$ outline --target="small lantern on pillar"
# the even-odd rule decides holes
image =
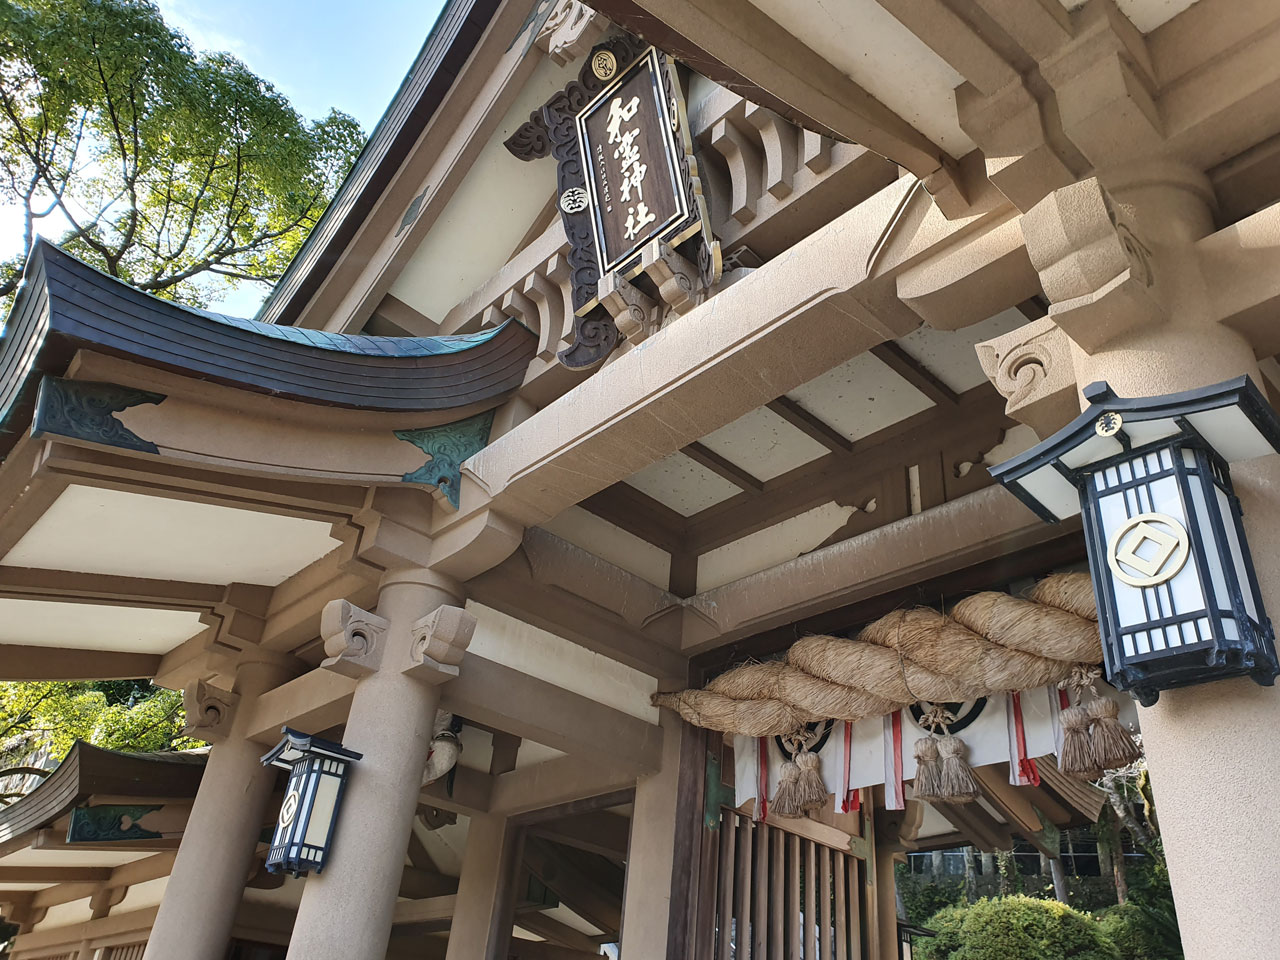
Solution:
[[[915,937],[932,937],[937,936],[936,931],[921,927],[912,925],[902,920],[898,920],[897,924],[898,934],[898,954],[899,960],[912,960],[914,940]]]
[[[1261,685],[1271,685],[1279,671],[1272,627],[1264,610],[1229,471],[1230,463],[1280,451],[1280,420],[1247,376],[1210,387],[1148,399],[1118,399],[1105,383],[1094,383],[1083,391],[1091,406],[1068,426],[1026,452],[991,469],[991,474],[1046,521],[1057,522],[1082,513],[1108,680],[1117,688],[1131,691],[1146,707],[1154,704],[1161,690],[1247,674]]]
[[[363,755],[346,749],[339,744],[283,727],[284,739],[262,758],[262,763],[290,771],[290,775],[266,863],[269,872],[287,871],[297,877],[309,871],[321,872],[331,849],[338,814],[350,766]]]

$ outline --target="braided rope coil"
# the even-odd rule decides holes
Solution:
[[[794,642],[784,660],[742,665],[719,676],[702,688],[654,695],[653,703],[677,711],[687,722],[708,729],[754,737],[792,734],[804,724],[822,719],[856,720],[883,715],[918,701],[958,701],[1067,681],[1082,664],[1097,664],[1102,658],[1092,586],[1087,573],[1057,574],[1039,581],[1024,599],[997,592],[978,593],[957,603],[948,615],[930,608],[896,611],[866,626],[853,640],[817,634]]]

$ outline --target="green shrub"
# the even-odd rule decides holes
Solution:
[[[960,904],[965,900],[964,879],[933,880],[929,875],[914,875],[901,864],[896,869],[897,888],[902,897],[906,919],[913,924],[924,925],[927,920],[943,908]]]
[[[919,941],[918,954],[923,960],[1121,960],[1121,954],[1092,918],[1056,901],[1039,900],[1019,895],[993,899],[982,899],[971,905],[947,908],[930,919],[926,925],[939,932],[939,937]]]

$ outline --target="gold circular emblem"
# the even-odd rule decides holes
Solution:
[[[1108,543],[1107,562],[1115,576],[1128,585],[1141,588],[1161,584],[1173,578],[1184,567],[1189,551],[1189,538],[1185,527],[1176,519],[1160,513],[1144,513],[1131,518],[1112,534]]]
[[[1103,437],[1111,437],[1118,433],[1123,425],[1123,420],[1120,414],[1116,412],[1110,411],[1101,415],[1095,423],[1095,431],[1098,436]]]
[[[564,212],[572,214],[581,212],[587,208],[589,201],[588,192],[582,187],[571,187],[560,196],[559,205]]]
[[[287,794],[282,803],[279,816],[279,824],[284,827],[288,827],[293,821],[296,815],[300,799],[298,792],[295,790]]]
[[[601,80],[608,80],[614,76],[617,71],[617,61],[615,55],[607,50],[599,50],[592,57],[591,64],[594,75]]]

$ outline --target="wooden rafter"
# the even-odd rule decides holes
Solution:
[[[909,354],[897,343],[890,341],[874,346],[870,352],[932,401],[939,406],[955,406],[958,402],[958,396],[935,375]]]
[[[764,489],[764,483],[749,472],[699,442],[695,442],[682,449],[682,453],[722,478],[744,490],[762,493]]]

